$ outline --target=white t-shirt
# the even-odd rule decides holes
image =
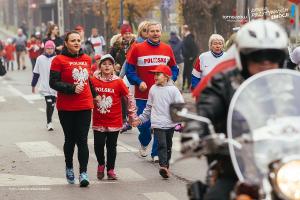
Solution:
[[[36,73],[40,75],[39,80],[39,86],[38,88],[40,93],[44,96],[50,96],[48,95],[56,96],[57,94],[58,93],[54,90],[50,88],[49,83],[50,69],[52,60],[56,57],[54,56],[53,56],[49,58],[44,55],[41,55],[37,58],[36,63],[33,72],[34,73]]]
[[[99,36],[95,37],[92,36],[89,38],[88,39],[93,45],[95,51],[95,55],[103,55],[103,46],[107,45],[106,44],[105,40],[104,40],[103,36]]]

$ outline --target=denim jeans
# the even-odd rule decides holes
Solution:
[[[151,131],[150,126],[151,128],[151,124],[150,120],[145,123],[144,123],[140,126],[138,126],[139,134],[138,138],[142,146],[146,147],[147,146],[148,146],[151,141],[152,137],[151,135]],[[138,115],[142,114],[144,109],[145,109],[147,102],[147,100],[144,100],[136,99],[136,104],[138,109],[137,112]],[[157,150],[157,139],[155,135],[154,134],[154,138],[152,147],[151,156],[153,157],[158,155]]]
[[[159,165],[163,167],[169,167],[169,160],[171,159],[172,147],[172,140],[174,132],[174,128],[166,129],[162,129],[154,128],[154,134],[157,138],[158,142],[158,149]]]

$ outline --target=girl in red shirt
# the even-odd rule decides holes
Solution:
[[[104,147],[106,144],[107,154],[107,160],[106,164],[107,170],[107,176],[109,180],[114,180],[118,179],[114,170],[115,166],[117,141],[119,133],[122,128],[122,111],[121,98],[126,98],[129,120],[132,121],[137,119],[135,102],[133,96],[130,94],[128,89],[123,80],[114,74],[114,67],[115,63],[114,59],[109,53],[101,57],[99,67],[100,69],[94,73],[94,76],[91,81],[95,90],[99,97],[99,100],[95,104],[93,112],[94,147],[95,153],[98,161],[97,178],[100,180],[104,178],[105,158],[104,151]]]
[[[6,62],[7,72],[9,69],[9,65],[11,65],[11,69],[13,72],[14,68],[14,60],[15,60],[14,56],[15,48],[14,44],[12,44],[12,39],[10,38],[7,39],[7,44],[4,48],[5,54],[5,58]]]

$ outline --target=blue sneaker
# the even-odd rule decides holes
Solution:
[[[75,182],[75,177],[74,173],[73,168],[66,168],[66,178],[68,183],[70,184],[74,184]]]
[[[88,174],[86,172],[82,172],[79,177],[80,187],[87,187],[89,185],[89,181]]]

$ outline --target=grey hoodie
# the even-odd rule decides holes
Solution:
[[[151,127],[154,128],[166,129],[175,127],[176,123],[173,123],[171,119],[169,111],[169,107],[171,103],[181,103],[185,102],[178,88],[174,85],[172,80],[171,80],[166,84],[168,85],[163,86],[153,85],[150,89],[146,107],[143,112],[139,117],[143,124],[151,118]]]

